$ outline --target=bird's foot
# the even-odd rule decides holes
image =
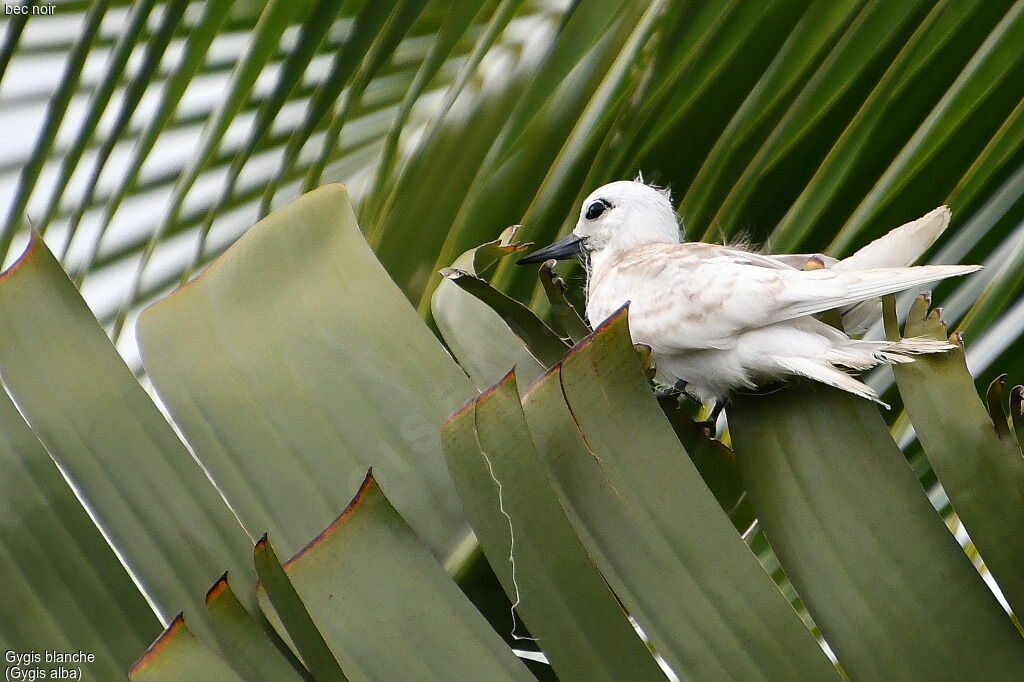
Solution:
[[[673,398],[677,399],[682,396],[687,396],[686,390],[687,382],[683,380],[679,380],[671,387],[660,387],[654,390],[654,394],[657,399],[668,399]]]

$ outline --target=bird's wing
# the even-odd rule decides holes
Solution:
[[[818,261],[818,267],[831,267],[840,262],[838,259],[819,253],[797,254],[764,254],[733,246],[691,242],[668,245],[660,245],[638,249],[635,255],[637,260],[649,260],[660,257],[662,253],[671,258],[698,257],[704,262],[711,263],[740,264],[780,270],[791,270],[814,269],[806,267],[811,260]],[[631,255],[627,260],[634,260]]]
[[[780,258],[772,255],[761,254],[733,247],[723,246],[717,248],[712,256],[705,259],[709,262],[717,262],[732,263],[774,269],[790,270],[802,268],[807,260],[800,261],[798,256]]]
[[[772,322],[813,314],[882,296],[950,277],[965,275],[982,268],[978,265],[928,265],[911,267],[891,267],[849,271],[832,268],[807,272],[779,273],[783,286],[776,309],[772,313]]]
[[[833,267],[840,270],[852,270],[909,266],[916,262],[934,243],[949,225],[951,214],[948,206],[940,206],[920,218],[896,228],[860,249],[852,255],[838,262]]]
[[[754,264],[749,253],[731,254],[727,247],[710,248],[706,245],[680,244],[647,249],[616,265],[624,298],[633,299],[636,315],[630,325],[641,328],[644,337],[659,338],[658,345],[665,350],[691,350],[697,348],[729,348],[741,332],[852,304],[934,281],[976,271],[980,266],[935,265],[903,268],[878,268],[854,271],[827,269],[804,271],[787,267],[768,267],[759,262]],[[637,302],[646,300],[642,320]]]
[[[940,206],[918,219],[896,228],[862,248],[851,256],[831,266],[839,270],[852,270],[868,268],[908,266],[918,261],[946,229],[950,221],[951,214],[948,206]],[[866,332],[871,324],[881,318],[881,304],[875,300],[867,300],[842,310],[843,327],[850,333]]]
[[[809,269],[808,264],[812,259],[817,261],[817,267],[832,268],[842,271],[850,271],[911,266],[930,248],[949,225],[951,214],[948,206],[940,206],[921,217],[894,229],[860,249],[852,255],[842,260],[819,254],[799,254],[765,255],[756,260],[750,260],[750,264],[772,267],[772,261],[800,270]],[[881,314],[881,306],[877,300],[869,299],[846,307],[841,311],[843,323],[848,332],[864,332]]]
[[[756,266],[772,269],[791,270],[815,269],[807,266],[812,260],[817,262],[817,268],[830,267],[840,262],[836,259],[819,253],[805,254],[763,254],[732,246],[723,246],[713,245],[715,249],[707,259],[712,262],[726,262]]]

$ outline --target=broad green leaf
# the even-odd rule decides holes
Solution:
[[[786,573],[851,679],[993,679],[1020,676],[1024,667],[1024,641],[929,502],[907,462],[891,438],[875,404],[815,383],[762,395],[739,395],[729,413],[730,428],[744,480],[763,528]]]
[[[434,291],[431,304],[432,316],[447,346],[477,387],[482,390],[495,383],[513,366],[518,374],[531,381],[543,373],[544,367],[498,313],[484,302],[445,278]],[[511,243],[516,228],[509,228],[498,239],[468,251],[458,258],[452,267],[479,276],[502,257],[519,252],[523,247]]]
[[[1004,393],[1005,389],[1006,375],[1002,374],[992,381],[986,394],[986,406],[998,437],[1001,440],[1010,438],[1012,433],[1009,424],[1009,420],[1006,410]]]
[[[959,517],[1014,612],[1020,614],[1024,612],[1024,546],[1020,541],[1019,527],[1024,514],[1024,458],[1016,441],[1008,435],[1002,439],[998,436],[983,402],[978,396],[965,360],[961,336],[954,334],[952,340],[957,348],[947,353],[917,357],[915,362],[893,367],[902,400],[927,457]],[[905,326],[905,336],[947,339],[945,327],[937,313],[929,313],[927,300],[921,297],[911,310]],[[886,304],[886,320],[891,341],[899,339],[894,310]]]
[[[133,666],[128,676],[132,682],[194,682],[198,680],[216,680],[220,682],[243,682],[243,678],[237,675],[227,663],[197,640],[186,625],[183,617],[180,613],[165,631]]]
[[[0,348],[0,376],[25,419],[89,505],[98,523],[166,622],[184,607],[196,629],[204,628],[202,594],[227,567],[247,591],[252,584],[247,564],[250,542],[235,516],[125,364],[41,238],[35,235],[25,255],[0,278],[0,325],[4,330],[4,342]]]
[[[446,416],[476,391],[403,297],[363,240],[343,187],[331,184],[286,205],[251,229],[222,258],[188,286],[144,311],[137,326],[143,361],[161,398],[247,529],[268,529],[283,552],[293,553],[336,516],[370,465],[391,489],[394,502],[437,556],[444,560],[468,532],[441,453],[440,426]]]
[[[265,534],[254,546],[254,561],[257,573],[260,577],[258,592],[264,612],[269,616],[275,616],[301,656],[315,679],[330,682],[342,682],[347,679],[330,648],[278,559],[268,538]]]
[[[1024,451],[1024,385],[1018,385],[1011,388],[1010,401],[1010,413],[1011,421],[1016,439],[1021,450]],[[1024,491],[1024,482],[1020,486]]]
[[[677,398],[658,400],[676,435],[689,455],[705,483],[739,532],[746,532],[755,520],[755,514],[744,486],[735,453],[721,441],[708,436],[706,427],[699,426],[682,410]]]
[[[526,669],[459,590],[382,493],[373,477],[369,474],[347,509],[307,547],[285,564],[288,576],[349,678],[364,680],[532,680]]]
[[[484,280],[469,273],[451,267],[440,274],[464,291],[472,295],[495,311],[526,345],[541,364],[546,368],[558,363],[569,346],[549,327],[524,305],[500,292]]]
[[[570,525],[534,449],[522,412],[514,373],[509,373],[499,383],[451,416],[442,430],[447,460],[463,504],[486,555],[519,614],[561,678],[587,680],[664,680],[664,675],[640,639]]]
[[[566,295],[568,287],[564,279],[555,273],[549,262],[545,262],[539,268],[538,274],[554,319],[561,328],[560,331],[564,332],[564,336],[577,343],[591,332],[583,318],[568,299]]]
[[[219,642],[221,651],[238,674],[248,680],[265,680],[269,682],[287,682],[308,679],[306,672],[265,620],[256,618],[245,609],[231,588],[226,572],[206,594],[206,605],[211,625],[211,633]]]
[[[4,584],[0,594],[0,649],[23,653],[48,649],[60,651],[84,651],[94,654],[96,661],[79,665],[87,679],[123,679],[135,658],[162,627],[143,597],[50,458],[5,392],[0,388],[0,511],[3,521],[0,531],[0,572]],[[25,668],[56,668],[50,664],[21,666]],[[8,672],[14,668],[8,658],[3,665]]]
[[[625,311],[610,319],[568,355],[561,365],[536,383],[524,397],[524,409],[533,439],[580,537],[617,595],[675,671],[686,679],[838,679],[837,673],[799,617],[752,555],[694,467],[656,403],[629,338]]]

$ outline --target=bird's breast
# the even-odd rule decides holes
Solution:
[[[592,326],[596,327],[625,304],[629,302],[629,325],[633,341],[651,346],[656,352],[659,348],[681,351],[730,346],[732,328],[721,320],[720,310],[723,297],[730,288],[731,282],[710,282],[711,286],[702,285],[699,277],[686,276],[686,269],[676,269],[672,272],[650,268],[648,262],[641,265],[628,263],[596,274],[591,281],[588,291],[587,314]]]

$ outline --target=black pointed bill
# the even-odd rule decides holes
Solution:
[[[527,256],[522,258],[517,261],[517,265],[540,263],[551,259],[558,260],[565,260],[570,259],[579,255],[583,252],[583,239],[571,233],[569,236],[557,241],[546,247],[540,249]]]

